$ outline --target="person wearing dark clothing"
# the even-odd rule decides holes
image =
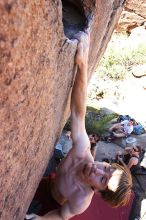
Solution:
[[[138,168],[139,166],[139,162],[140,162],[139,160],[141,153],[142,150],[140,146],[134,146],[131,148],[127,147],[126,149],[125,147],[125,151],[124,154],[121,154],[121,152],[118,152],[117,156],[117,160],[120,162],[123,161],[131,171],[131,173],[135,171],[134,170]]]
[[[129,220],[140,220],[141,204],[143,199],[146,198],[146,190],[145,192],[146,187],[146,183],[145,179],[146,175],[146,168],[144,173],[144,168],[140,166],[141,160],[141,159],[143,152],[142,148],[139,146],[134,146],[130,149],[131,148],[126,148],[126,152],[120,157],[121,156],[119,153],[118,158],[118,159],[120,162],[122,157],[122,161],[127,165],[131,172],[132,176],[133,188],[132,188],[135,195],[132,206],[131,212],[129,218]]]

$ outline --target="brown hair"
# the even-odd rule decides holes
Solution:
[[[129,169],[123,163],[123,166],[115,163],[111,165],[113,167],[111,168],[117,169],[123,171],[121,175],[120,180],[118,187],[115,192],[107,188],[103,191],[101,191],[101,195],[103,199],[107,202],[113,207],[117,207],[122,206],[128,204],[129,201],[131,196],[132,180],[131,174]]]
[[[139,151],[139,155],[141,155],[142,151],[142,150],[141,146],[137,145],[139,146],[136,145],[135,146],[138,150]]]

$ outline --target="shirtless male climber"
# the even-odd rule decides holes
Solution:
[[[112,166],[104,162],[100,162],[94,161],[93,157],[90,151],[90,143],[85,127],[86,100],[87,90],[87,72],[89,48],[89,34],[86,30],[86,32],[80,32],[75,36],[78,41],[77,53],[75,58],[75,62],[77,66],[77,72],[72,92],[71,99],[71,131],[73,143],[73,146],[66,157],[62,160],[57,170],[56,176],[50,190],[53,197],[60,205],[60,208],[53,210],[49,212],[43,216],[39,216],[34,214],[27,215],[25,219],[42,220],[67,220],[71,218],[76,215],[83,213],[89,206],[93,197],[94,193],[99,192],[101,193],[102,197],[114,207],[121,205],[127,204],[129,200],[131,192],[131,188],[132,184],[130,172],[126,168],[116,164]]]

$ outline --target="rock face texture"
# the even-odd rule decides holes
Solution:
[[[144,0],[138,0],[140,1],[134,0],[126,0],[125,8],[124,9],[121,15],[118,25],[116,29],[119,32],[123,32],[128,31],[126,32],[131,33],[131,30],[139,26],[143,25],[144,22],[146,22],[146,1]]]
[[[1,143],[0,158],[0,219],[4,220],[21,220],[23,219],[50,158],[54,147],[68,114],[69,95],[71,90],[75,73],[74,59],[76,51],[77,44],[70,40],[77,31],[83,30],[89,25],[91,29],[91,37],[89,67],[89,77],[102,56],[123,8],[124,0],[85,0],[81,1],[65,0],[38,0],[34,1],[30,0],[6,0],[0,2],[0,104],[0,139]]]

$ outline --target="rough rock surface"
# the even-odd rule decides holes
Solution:
[[[131,30],[137,27],[142,25],[145,21],[146,23],[146,1],[144,0],[138,0],[140,1],[134,0],[126,0],[125,8],[124,9],[122,13],[116,29],[117,32],[125,32],[131,33]]]
[[[92,18],[91,29],[91,38],[89,68],[89,76],[99,61],[105,49],[121,13],[124,0],[86,0],[82,1],[64,0],[51,0],[47,1],[43,0],[30,1],[24,0],[16,1],[10,0],[0,1],[0,104],[0,138],[1,142],[0,161],[0,219],[12,220],[21,220],[23,219],[31,201],[40,180],[51,156],[54,145],[58,138],[65,121],[68,114],[67,102],[73,81],[75,71],[74,64],[74,58],[77,45],[66,38],[72,38],[73,34],[80,30],[84,30],[87,24],[87,17]],[[74,14],[76,10],[78,17]],[[62,11],[62,1],[63,3],[63,14]]]

